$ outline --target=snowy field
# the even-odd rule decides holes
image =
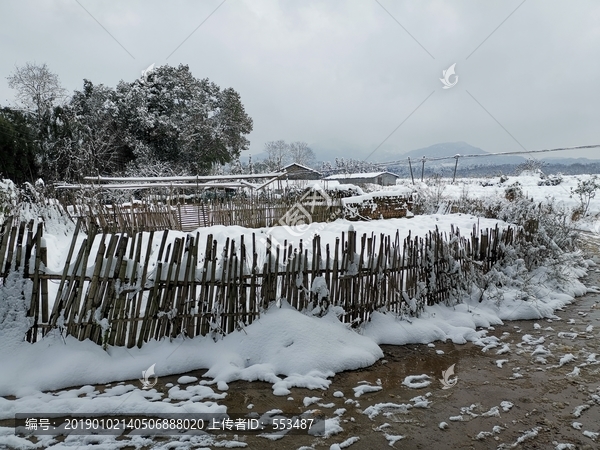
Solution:
[[[488,178],[460,178],[453,184],[451,179],[426,180],[422,183],[416,178],[413,186],[410,179],[400,179],[397,186],[381,187],[369,186],[375,189],[380,189],[384,191],[395,191],[404,192],[405,187],[413,187],[415,191],[438,197],[442,200],[476,199],[491,203],[499,199],[504,199],[506,189],[512,186],[519,186],[524,197],[532,199],[536,202],[544,202],[554,200],[556,205],[571,211],[577,209],[581,203],[577,194],[572,192],[578,187],[578,182],[593,180],[594,175],[567,175],[561,176],[562,181],[557,185],[540,185],[544,180],[536,173],[527,173],[516,176],[507,176],[502,180],[500,176]],[[577,223],[582,230],[598,232],[597,219],[600,214],[600,195],[591,198],[587,217]]]
[[[532,288],[525,299],[519,287],[505,287],[496,299],[486,298],[480,304],[478,295],[466,296],[455,304],[427,306],[419,318],[402,318],[376,311],[370,322],[355,330],[340,322],[338,309],[334,308],[322,318],[290,308],[284,299],[274,304],[251,325],[215,341],[210,337],[184,338],[151,342],[140,348],[109,347],[106,351],[89,341],[80,342],[70,337],[64,339],[55,332],[35,344],[20,342],[11,335],[13,328],[5,327],[0,330],[0,420],[13,418],[16,413],[224,413],[228,409],[218,402],[227,395],[228,383],[238,380],[269,382],[274,396],[288,396],[293,388],[305,388],[327,392],[336,373],[371,366],[384,356],[379,345],[388,344],[399,345],[450,341],[457,344],[472,342],[488,349],[499,341],[488,336],[489,330],[508,320],[555,318],[554,312],[589,291],[579,280],[594,263],[587,261],[564,269],[567,282],[549,279],[544,266],[528,276]],[[482,228],[507,225],[499,221],[462,214],[435,214],[404,219],[352,223],[341,219],[329,224],[313,223],[299,231],[293,228],[253,229],[220,226],[199,229],[201,243],[210,233],[222,244],[228,237],[238,241],[242,234],[249,243],[252,233],[264,236],[270,234],[280,243],[287,241],[295,244],[319,233],[323,243],[333,244],[338,236],[352,227],[358,233],[395,234],[398,229],[401,239],[410,233],[421,236],[438,226],[441,231],[449,231],[452,224],[468,236],[474,226]],[[525,195],[539,201],[554,197],[562,206],[576,208],[579,201],[569,192],[581,177],[565,177],[559,186],[538,186],[539,176],[511,177],[501,184],[499,179],[469,180],[443,187],[443,197],[456,199],[463,197],[489,199],[494,196],[503,197],[505,188],[518,180]],[[72,436],[62,445],[51,437],[46,437],[36,444],[14,436],[12,427],[1,427],[0,445],[18,448],[121,448],[114,438],[92,442],[85,436]],[[206,370],[202,379],[184,380],[165,396],[154,389],[143,389],[140,382],[118,383],[136,379],[153,364],[157,377],[186,373],[198,369]],[[58,273],[62,269],[71,239],[72,228],[49,223],[45,239],[48,247],[49,269]],[[581,222],[586,229],[594,230],[594,216],[600,212],[600,201],[593,199],[590,208],[591,218]],[[183,448],[215,444],[209,439],[191,438]],[[148,441],[140,437],[129,443],[139,448],[148,445]],[[406,379],[406,384],[427,383],[427,379]],[[104,392],[97,391],[93,385],[111,383]],[[179,232],[169,232],[169,241],[186,234]],[[389,187],[386,192],[405,191],[406,187]],[[413,407],[427,402],[426,398],[416,398]],[[330,418],[329,429],[336,427],[335,418]],[[369,387],[358,387],[357,397]],[[390,435],[390,445],[399,440]],[[259,236],[256,242],[265,245]]]

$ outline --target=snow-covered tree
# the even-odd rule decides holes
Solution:
[[[230,163],[230,173],[236,175],[245,173],[244,168],[239,158],[240,157],[238,157]]]
[[[361,173],[372,172],[380,170],[378,167],[372,164],[365,161],[352,159],[336,158],[335,161],[335,171],[339,173]]]
[[[167,163],[177,172],[193,174],[206,173],[215,164],[225,164],[238,157],[241,151],[248,148],[249,142],[245,136],[252,131],[252,120],[245,112],[238,93],[230,88],[222,90],[207,79],[200,80],[193,77],[187,65],[177,67],[163,66],[145,72],[143,77],[131,83],[122,81],[117,85],[116,94],[120,125],[127,131],[128,144],[134,155],[133,168],[139,168],[137,141],[143,143],[151,153],[154,160]]]
[[[325,175],[328,175],[334,172],[334,170],[332,166],[330,161],[324,161],[321,163],[321,167],[320,171]]]
[[[13,110],[9,108],[2,108],[0,112],[0,178],[8,178],[19,183],[26,181],[34,181],[37,174],[37,167],[35,159],[38,147],[36,143],[36,133],[30,126],[25,115],[18,111]]]
[[[315,163],[315,155],[313,151],[306,142],[297,141],[289,144],[289,158],[290,162],[299,164],[310,167]]]
[[[83,91],[75,91],[69,103],[63,107],[54,109],[53,125],[48,137],[43,144],[44,148],[40,159],[43,173],[53,179],[75,180],[83,176],[109,175],[123,168],[125,162],[133,157],[126,147],[125,131],[119,126],[117,119],[118,112],[115,100],[115,91],[103,85],[94,85],[88,80],[84,80]]]
[[[265,143],[265,150],[267,154],[267,157],[264,163],[266,166],[267,170],[272,171],[280,170],[282,168],[290,161],[290,148],[288,144],[283,140],[276,141],[272,141]]]
[[[58,83],[58,78],[45,67],[28,64],[9,78],[9,84],[17,90],[17,96],[31,122],[35,122],[38,131],[39,165],[45,177],[52,180],[75,181],[86,175],[107,175],[123,172],[133,175],[175,175],[208,173],[214,165],[226,164],[236,159],[250,145],[246,135],[252,131],[252,120],[245,112],[238,93],[230,88],[222,89],[207,79],[198,79],[192,76],[188,66],[148,68],[140,78],[131,82],[121,81],[115,89],[85,80],[82,91],[76,91],[66,104],[57,104],[64,91]]]
[[[19,108],[35,117],[38,124],[41,124],[43,117],[49,113],[53,107],[61,103],[66,97],[66,91],[61,85],[58,76],[50,71],[46,64],[39,65],[34,63],[27,62],[24,66],[16,66],[14,73],[7,77],[9,87],[16,90],[16,94],[17,104]]]

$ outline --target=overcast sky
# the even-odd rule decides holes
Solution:
[[[9,105],[14,99],[5,79],[16,67],[28,61],[47,64],[68,90],[81,89],[83,78],[114,87],[120,79],[132,81],[150,64],[189,65],[194,76],[237,90],[255,126],[249,137],[251,153],[261,153],[266,140],[306,141],[322,160],[325,152],[335,151],[341,156],[374,161],[441,142],[463,141],[491,152],[527,150],[600,144],[600,2],[592,1],[565,2],[536,0],[496,1],[415,1],[369,0],[341,1],[211,0],[193,1],[5,0],[0,3],[0,104]],[[586,151],[546,154],[550,156],[600,157],[600,148]],[[448,78],[453,87],[443,90],[442,72],[454,63],[457,77]]]

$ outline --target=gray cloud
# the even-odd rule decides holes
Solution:
[[[444,141],[465,141],[489,151],[515,151],[521,148],[510,135],[529,150],[600,143],[597,75],[600,68],[600,5],[590,0],[570,3],[527,0],[489,37],[490,33],[519,6],[523,0],[499,2],[398,2],[389,0],[369,1],[273,1],[227,0],[200,28],[196,29],[223,0],[162,2],[154,1],[108,2],[78,0],[96,21],[74,0],[26,1],[2,3],[0,18],[0,104],[7,105],[14,95],[5,82],[15,65],[29,61],[46,62],[69,90],[81,88],[83,78],[113,86],[121,79],[134,80],[149,64],[188,64],[196,77],[208,77],[220,86],[238,89],[248,112],[254,120],[254,131],[250,136],[252,153],[261,152],[265,141],[278,139],[307,141],[318,152],[326,150],[357,158],[367,157],[431,92],[435,93],[370,157],[370,161]],[[439,77],[454,62],[459,81],[453,89],[443,90]],[[594,157],[600,153],[597,149],[563,155]]]

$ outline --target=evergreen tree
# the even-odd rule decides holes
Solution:
[[[200,80],[193,77],[188,66],[181,65],[177,68],[165,66],[143,72],[142,77],[132,82],[121,81],[115,89],[85,80],[82,91],[76,91],[66,104],[59,102],[65,96],[56,76],[45,65],[39,66],[30,63],[8,78],[10,87],[15,88],[25,116],[35,130],[34,137],[38,144],[38,163],[41,172],[48,180],[77,181],[88,175],[109,175],[126,171],[132,175],[175,175],[208,173],[214,165],[226,164],[238,158],[249,145],[246,135],[252,131],[252,120],[245,112],[238,93],[230,88],[222,90],[207,79]]]
[[[21,183],[26,181],[33,182],[37,176],[37,167],[35,161],[35,157],[37,150],[37,146],[35,142],[35,133],[30,124],[27,123],[26,116],[20,112],[6,108],[0,109],[0,162],[0,176],[4,178],[8,178],[17,183]]]
[[[115,92],[120,125],[126,132],[126,144],[135,157],[131,167],[135,171],[143,164],[168,164],[174,172],[194,174],[207,173],[214,164],[225,164],[239,157],[241,151],[248,148],[249,142],[245,136],[252,131],[252,120],[245,112],[238,93],[230,88],[223,90],[207,79],[200,80],[193,77],[188,66],[181,65],[176,68],[168,66],[158,67],[132,83],[120,82]]]

